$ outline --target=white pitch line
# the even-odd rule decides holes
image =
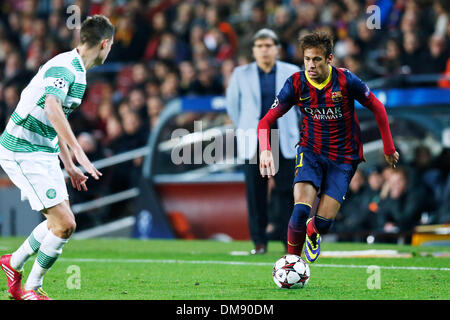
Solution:
[[[228,261],[206,260],[186,260],[164,259],[109,259],[87,258],[60,258],[59,261],[86,263],[157,263],[188,264],[211,264],[234,265],[259,266],[273,266],[273,263],[263,262]],[[377,266],[381,269],[400,270],[417,270],[440,271],[450,271],[450,268],[427,267],[405,266]],[[334,264],[313,264],[310,266],[317,267],[344,268],[356,268],[367,269],[368,267],[372,267],[375,265],[356,265]]]

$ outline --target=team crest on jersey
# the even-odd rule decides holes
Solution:
[[[342,102],[343,98],[342,93],[341,91],[335,91],[334,93],[333,91],[331,97],[333,102],[336,103]]]
[[[62,88],[66,87],[66,82],[63,78],[59,78],[54,81],[54,87],[58,88],[59,89],[64,89]]]
[[[274,109],[279,103],[278,97],[277,99],[276,97],[273,103],[270,108],[270,109]]]

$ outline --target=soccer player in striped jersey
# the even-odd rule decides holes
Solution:
[[[304,57],[305,70],[295,73],[287,79],[270,110],[260,122],[258,128],[258,135],[260,146],[260,170],[262,175],[270,177],[276,174],[269,141],[269,130],[276,120],[293,107],[298,108],[303,115],[300,140],[298,144],[295,174],[293,189],[295,205],[288,226],[288,253],[301,256],[305,241],[305,257],[310,262],[314,262],[320,254],[320,236],[328,232],[343,201],[349,185],[359,163],[364,160],[359,123],[354,106],[355,99],[374,113],[382,139],[386,161],[394,167],[400,158],[395,148],[391,135],[386,111],[383,105],[360,79],[347,69],[337,68],[331,65],[333,44],[332,38],[325,33],[313,33],[305,36],[299,41]],[[320,198],[316,213],[310,218],[311,209],[318,194]]]
[[[42,289],[43,278],[62,252],[63,247],[67,242],[76,227],[75,218],[69,204],[67,190],[59,161],[60,157],[73,185],[78,191],[87,190],[86,182],[88,178],[73,162],[70,149],[78,163],[89,175],[98,180],[102,174],[92,164],[78,143],[67,119],[70,113],[80,105],[86,88],[86,72],[94,66],[103,64],[109,53],[113,42],[114,28],[106,16],[94,15],[86,19],[81,25],[79,45],[71,51],[57,55],[42,66],[22,93],[18,104],[0,138],[0,164],[11,180],[21,191],[22,200],[28,199],[33,210],[42,212],[46,219],[36,227],[20,247],[13,253],[0,257],[0,264],[7,277],[10,296],[18,300],[46,300],[50,299]],[[25,262],[36,252],[37,256],[26,282],[22,288],[22,275]]]

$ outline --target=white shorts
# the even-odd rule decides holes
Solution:
[[[0,159],[0,165],[13,183],[21,190],[21,201],[28,200],[32,209],[37,211],[41,211],[50,208],[63,202],[68,199],[68,193],[63,173],[60,166],[60,162],[58,156],[44,156],[33,154],[16,154],[13,159]]]

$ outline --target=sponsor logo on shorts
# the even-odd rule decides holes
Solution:
[[[46,195],[49,199],[54,199],[56,197],[56,193],[57,194],[55,189],[51,188],[52,189],[47,190]]]

